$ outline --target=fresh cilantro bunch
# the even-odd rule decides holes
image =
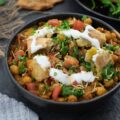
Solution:
[[[119,16],[120,18],[120,0],[116,0],[116,2],[114,4],[112,0],[101,0],[101,1],[104,6],[109,8],[110,13],[114,16]]]
[[[120,18],[120,0],[98,0],[99,1],[100,1],[102,5],[100,5],[108,9],[109,11],[109,16],[115,17],[116,18]],[[98,7],[97,4],[97,0],[93,0],[91,0],[92,4],[92,9],[94,9]]]

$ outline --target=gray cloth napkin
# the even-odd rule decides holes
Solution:
[[[6,95],[4,95],[0,93],[0,120],[37,120],[39,119],[36,113],[35,113],[25,106],[23,103],[19,102],[12,98],[10,98]]]

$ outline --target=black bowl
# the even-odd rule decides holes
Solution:
[[[15,43],[15,39],[17,34],[28,27],[29,27],[39,22],[40,21],[47,21],[49,19],[56,18],[60,19],[64,19],[69,17],[73,17],[80,18],[84,15],[83,14],[69,13],[62,13],[58,14],[52,15],[41,17],[36,19],[32,22],[27,24],[18,31],[12,39],[7,49],[6,66],[5,66],[9,76],[10,76],[11,80],[19,91],[24,97],[25,98],[30,101],[34,104],[38,105],[41,108],[48,110],[54,109],[55,110],[73,111],[79,110],[80,111],[88,110],[99,105],[104,102],[104,101],[109,99],[110,95],[111,97],[115,91],[119,88],[120,84],[119,82],[113,89],[112,89],[105,94],[101,96],[95,98],[87,101],[82,101],[74,103],[57,102],[49,100],[44,99],[39,97],[32,94],[21,86],[15,79],[11,73],[8,66],[7,61],[10,50],[11,45]],[[100,26],[105,28],[109,30],[115,31],[118,32],[115,29],[106,23],[96,18],[90,16],[93,20],[94,26]]]
[[[105,15],[99,12],[97,12],[91,9],[90,7],[91,5],[89,4],[93,3],[89,0],[76,0],[77,3],[86,10],[93,14],[98,16],[102,18],[100,19],[104,18],[108,20],[113,21],[120,22],[120,19],[119,19]]]

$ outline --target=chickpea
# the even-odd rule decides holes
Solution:
[[[21,79],[22,78],[18,75],[16,75],[14,76],[17,81],[20,81]]]
[[[48,33],[47,36],[47,38],[51,38],[52,36],[52,34]]]
[[[117,82],[119,79],[120,81],[119,77],[120,76],[115,76],[114,80]]]
[[[31,83],[32,82],[32,78],[30,76],[26,75],[27,76],[22,77],[21,82],[24,86],[26,83]]]
[[[111,87],[112,85],[113,87],[114,81],[112,80],[104,80],[104,86],[107,88]]]
[[[112,37],[110,32],[108,30],[105,34],[107,41],[110,41]]]
[[[25,36],[30,36],[34,29],[31,27],[32,28],[28,28],[24,33]]]
[[[104,28],[98,27],[97,30],[101,32],[104,32],[105,31]]]
[[[87,100],[94,98],[93,97],[92,93],[90,92],[85,92],[83,98]]]
[[[71,48],[75,46],[75,44],[72,40],[69,45],[70,49]]]
[[[30,65],[32,62],[32,60],[27,60],[26,64],[27,64],[28,69],[32,69],[30,67]]]
[[[61,102],[65,102],[65,98],[61,97],[59,98],[55,101]]]
[[[69,95],[71,96],[68,96],[68,102],[77,102],[77,97],[73,95]]]
[[[113,39],[117,37],[117,35],[113,32],[112,31],[111,35]]]
[[[117,45],[117,43],[112,40],[111,43],[113,45]]]
[[[112,54],[111,57],[112,55],[112,59],[114,63],[118,61],[119,59],[117,55]]]
[[[100,96],[106,93],[106,89],[103,87],[97,87],[96,89],[96,93],[99,97]]]
[[[11,73],[15,75],[19,74],[19,69],[17,65],[11,65],[10,68]]]
[[[60,35],[57,37],[61,40],[64,40],[65,38],[65,36],[61,34],[62,35]]]
[[[85,25],[86,24],[90,24],[91,26],[92,22],[92,19],[90,18],[88,18],[84,20]]]
[[[68,21],[71,27],[72,26],[73,26],[74,23],[76,19],[75,18],[73,19],[74,18],[69,18]]]
[[[48,95],[50,97],[52,94],[51,90],[50,92],[49,90],[47,93],[47,97]]]

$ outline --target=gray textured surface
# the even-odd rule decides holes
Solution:
[[[22,101],[32,109],[37,112],[42,120],[89,120],[120,120],[120,90],[107,102],[103,106],[99,106],[101,107],[95,109],[91,109],[91,112],[87,113],[80,114],[79,112],[75,113],[67,113],[69,114],[61,113],[65,111],[63,111],[60,113],[56,113],[55,111],[43,112],[42,110],[35,106],[29,103],[28,101],[24,100],[16,90],[11,82],[9,77],[4,68],[4,59],[0,59],[0,92],[4,93],[8,95],[17,99],[18,100]],[[84,10],[80,7],[79,7],[75,1],[76,0],[65,0],[65,2],[61,4],[60,4],[50,11],[59,12],[77,12],[89,14],[89,13]],[[29,22],[34,19],[42,15],[38,13],[30,16],[25,19],[27,23],[29,20]],[[119,25],[120,27],[120,23],[111,23],[113,22],[109,23],[114,26],[116,26],[117,29],[120,30]],[[1,40],[0,43],[1,44],[8,44],[8,42],[6,41],[2,42]]]
[[[6,95],[4,95],[0,93],[0,120],[37,120],[39,119],[36,113],[35,113],[29,109],[27,108],[29,107],[23,106],[25,105],[21,102],[19,102],[12,98],[10,98]]]

